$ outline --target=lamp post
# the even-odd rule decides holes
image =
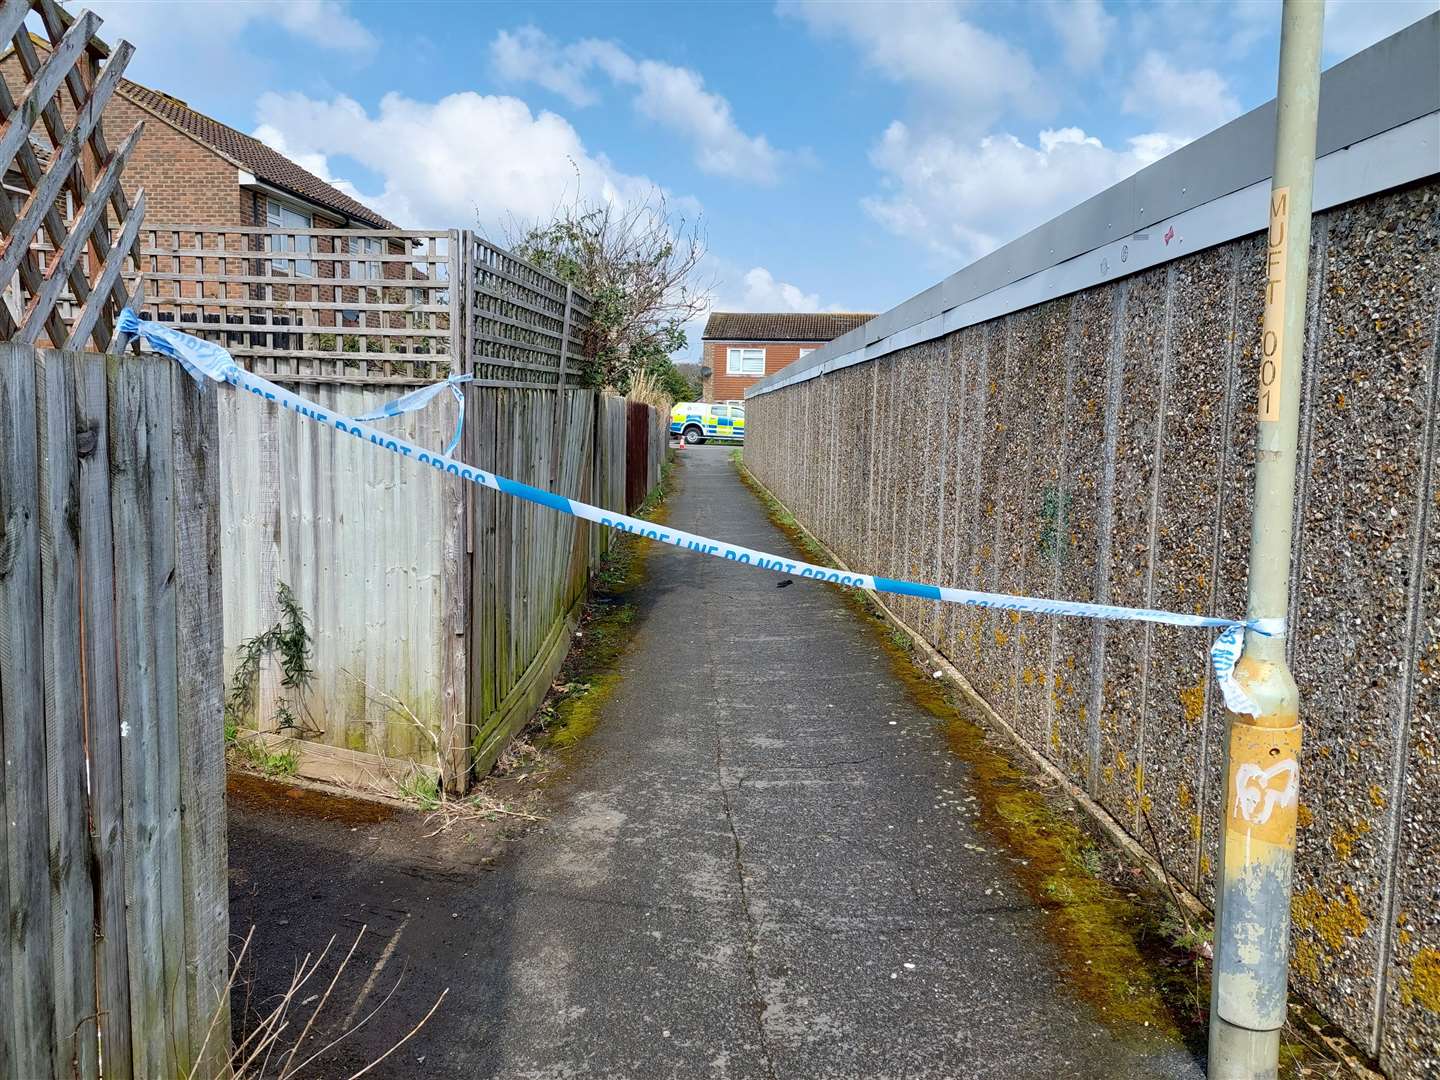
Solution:
[[[1286,633],[1299,409],[1324,0],[1285,0],[1282,12],[1275,161],[1269,204],[1266,287],[1257,404],[1258,426],[1247,614],[1270,634],[1249,630],[1234,675],[1251,707],[1228,715],[1226,823],[1222,834],[1209,1045],[1208,1080],[1269,1080],[1277,1075],[1280,1033],[1286,1019],[1291,887],[1295,847],[1301,733],[1298,690],[1286,662]]]

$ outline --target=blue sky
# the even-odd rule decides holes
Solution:
[[[507,221],[538,219],[567,198],[634,200],[658,186],[678,211],[704,215],[715,307],[748,310],[882,310],[1274,94],[1279,9],[1277,2],[871,3],[410,3],[295,0],[283,3],[97,1],[108,40],[126,37],[138,47],[130,75],[273,144],[406,227],[479,227],[499,239]],[[1436,9],[1440,0],[1329,0],[1326,30],[1327,66]]]

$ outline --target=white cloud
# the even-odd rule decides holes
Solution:
[[[1370,0],[1327,0],[1324,31],[1324,48],[1327,55],[1335,59],[1346,57],[1362,50],[1418,20],[1440,10],[1440,0],[1388,0],[1382,4]]]
[[[112,42],[122,36],[137,46],[137,56],[153,53],[173,60],[201,49],[222,53],[234,47],[236,36],[249,29],[273,23],[311,45],[335,52],[370,53],[379,44],[373,34],[349,13],[348,5],[338,0],[286,0],[282,3],[208,3],[201,0],[179,0],[167,3],[136,3],[123,0],[87,0],[85,5],[106,21],[102,36]]]
[[[340,177],[337,185],[401,225],[431,228],[479,227],[499,237],[508,223],[548,219],[558,204],[573,198],[627,201],[644,197],[653,187],[647,179],[623,174],[603,155],[590,153],[567,120],[548,111],[535,114],[518,98],[462,92],[431,102],[417,101],[395,93],[385,95],[374,114],[346,96],[320,101],[298,93],[262,95],[257,107],[260,124],[255,134],[323,177],[336,178],[329,158],[343,154],[378,175],[384,184],[379,192],[360,192]]]
[[[639,114],[692,143],[696,166],[708,173],[768,184],[777,181],[784,156],[762,135],[749,135],[738,126],[728,99],[705,88],[703,78],[695,70],[648,59],[636,59],[612,42],[589,39],[563,46],[535,27],[529,25],[512,32],[502,30],[491,44],[491,58],[499,76],[512,82],[533,82],[581,106],[594,104],[600,96],[589,80],[598,71],[614,84],[634,89],[633,106]]]
[[[579,106],[595,104],[599,97],[587,82],[596,60],[593,52],[573,46],[562,49],[547,35],[535,27],[526,25],[514,31],[500,30],[490,47],[492,64],[500,78],[512,82],[533,82]]]
[[[347,5],[330,0],[271,3],[224,3],[184,0],[161,3],[140,3],[123,0],[84,0],[80,6],[91,9],[104,20],[99,35],[113,47],[122,38],[137,47],[126,76],[187,101],[203,111],[223,116],[243,114],[262,87],[281,85],[297,76],[294,68],[283,66],[286,52],[302,51],[310,62],[304,74],[312,78],[325,69],[349,70],[373,61],[378,45],[375,36],[350,13]]]
[[[1041,131],[1034,147],[1009,134],[989,135],[975,142],[961,140],[944,133],[918,134],[899,121],[892,123],[872,152],[872,161],[886,176],[887,193],[866,199],[864,205],[876,220],[897,234],[915,239],[949,260],[968,262],[1028,231],[1182,145],[1184,140],[1157,132],[1132,138],[1125,149],[1111,149],[1076,127]]]
[[[1122,103],[1125,112],[1150,117],[1160,128],[1194,138],[1211,130],[1240,114],[1240,105],[1223,76],[1211,68],[1181,70],[1161,53],[1151,50],[1144,55]]]
[[[780,0],[779,13],[798,18],[818,34],[845,38],[858,48],[866,64],[888,80],[918,89],[931,107],[938,106],[956,123],[963,123],[971,130],[983,130],[1009,106],[1031,111],[1046,105],[1039,78],[1027,52],[961,18],[959,6],[952,2],[831,3],[820,0]]]
[[[291,32],[313,44],[332,50],[361,51],[373,50],[377,44],[376,38],[364,25],[349,15],[345,5],[337,0],[286,0],[272,7],[278,22]],[[272,5],[240,5],[243,8],[266,8]]]
[[[826,310],[817,292],[808,293],[793,283],[777,280],[768,268],[756,266],[745,272],[741,280],[741,287],[735,300],[725,300],[724,310],[775,312],[812,312]],[[830,309],[839,310],[835,305],[830,305]]]
[[[1074,0],[1070,3],[1050,3],[1045,6],[1046,15],[1063,45],[1067,64],[1074,70],[1083,72],[1095,69],[1102,60],[1117,22],[1105,9],[1101,0]]]

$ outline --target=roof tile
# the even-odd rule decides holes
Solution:
[[[122,79],[119,89],[122,94],[198,140],[237,162],[259,179],[300,196],[326,209],[378,228],[397,228],[392,222],[298,165],[293,161],[256,139],[194,110],[181,101],[165,93]]]
[[[701,337],[706,340],[827,342],[862,325],[875,317],[874,313],[841,312],[783,313],[717,312],[711,313]]]

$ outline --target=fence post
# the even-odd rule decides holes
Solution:
[[[551,471],[550,482],[553,487],[558,475],[564,420],[563,405],[572,319],[574,289],[572,284],[567,284],[566,289],[560,349],[560,354],[556,388],[557,392],[553,451],[551,455]]]
[[[469,322],[468,287],[469,247],[467,230],[450,230],[448,236],[448,259],[450,283],[450,338],[451,374],[466,374],[473,370],[469,345]]]

